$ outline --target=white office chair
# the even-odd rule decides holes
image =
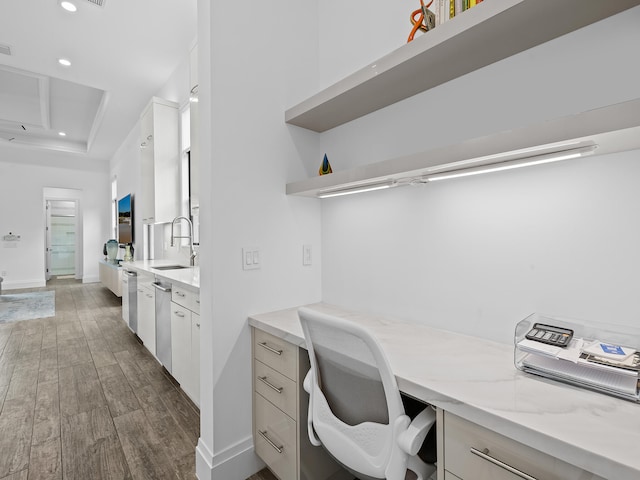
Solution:
[[[398,387],[388,361],[378,342],[366,329],[355,323],[306,308],[300,308],[298,312],[310,358],[311,368],[304,381],[304,388],[310,395],[308,419],[308,433],[312,445],[322,446],[351,473],[363,480],[381,479],[394,480],[410,479],[427,480],[435,470],[435,465],[423,462],[417,454],[430,429],[435,425],[435,411],[427,406],[412,421],[406,414]]]

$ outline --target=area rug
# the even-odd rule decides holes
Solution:
[[[43,291],[17,294],[4,294],[0,295],[0,323],[5,323],[40,318],[51,317],[55,316],[55,291]]]

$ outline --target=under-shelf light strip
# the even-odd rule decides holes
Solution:
[[[578,158],[594,152],[598,145],[591,145],[589,146],[571,149],[518,159],[505,161],[486,165],[459,170],[427,175],[421,178],[430,182],[462,177],[494,172],[560,161]]]
[[[317,194],[317,198],[327,198],[390,188],[398,186],[436,181],[456,178],[500,171],[560,161],[582,157],[594,152],[598,145],[593,144],[576,148],[572,148],[564,150],[510,160],[506,160],[469,168],[457,169],[437,173],[397,180],[389,179],[384,181],[336,189],[332,189],[321,191]],[[447,168],[444,165],[437,168]],[[496,158],[503,155],[508,154],[499,154]],[[464,162],[472,162],[472,159]]]
[[[382,182],[351,187],[347,188],[323,191],[320,191],[317,195],[318,198],[327,198],[346,195],[378,190],[390,188],[397,185],[395,181],[390,180]]]

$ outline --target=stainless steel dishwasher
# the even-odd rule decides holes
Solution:
[[[123,320],[125,320],[132,331],[137,334],[138,327],[137,323],[138,319],[137,313],[137,273],[133,271],[124,270],[122,280],[123,287],[122,292],[123,314]]]
[[[172,372],[171,328],[171,284],[162,281],[157,278],[153,286],[156,290],[155,301],[156,331],[156,356],[167,371]]]

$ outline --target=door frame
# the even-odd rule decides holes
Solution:
[[[75,280],[82,280],[83,276],[83,265],[82,204],[81,200],[82,196],[82,190],[74,189],[44,187],[43,192],[44,239],[44,262],[45,270],[44,275],[47,282],[50,278],[50,223],[50,212],[47,207],[50,201],[70,201],[75,203]]]

